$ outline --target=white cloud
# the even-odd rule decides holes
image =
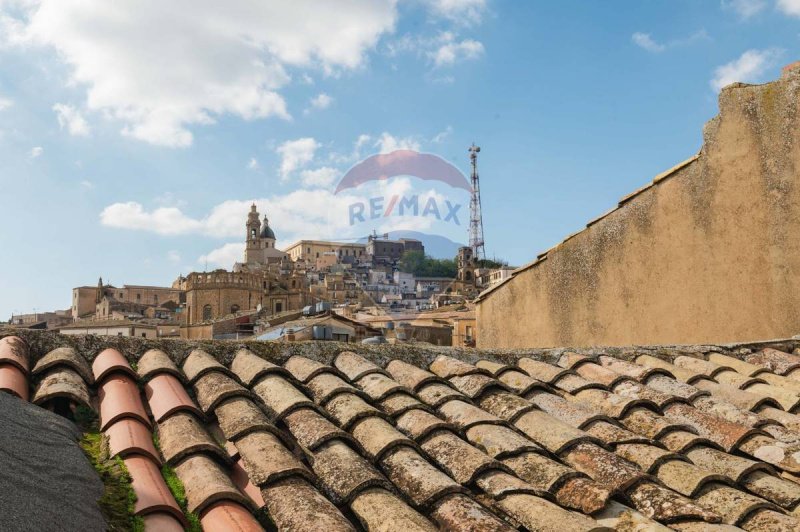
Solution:
[[[767,5],[767,0],[722,0],[722,4],[723,8],[733,11],[742,19],[749,19],[765,9]]]
[[[319,144],[314,138],[306,137],[284,142],[275,150],[281,157],[280,173],[282,181],[288,180],[294,172],[304,167],[312,161]]]
[[[725,86],[735,82],[739,82],[750,83],[762,81],[763,77],[767,70],[775,65],[777,60],[782,53],[782,50],[771,48],[773,49],[757,50],[753,49],[745,52],[737,59],[716,68],[713,77],[710,81],[712,88],[718,91]]]
[[[388,153],[402,149],[419,151],[422,148],[420,143],[415,137],[396,137],[384,131],[374,144],[380,153]]]
[[[94,188],[94,184],[91,181],[87,180],[83,180],[79,182],[81,186],[87,189],[92,189]]]
[[[181,261],[181,257],[178,251],[176,250],[170,250],[167,254],[167,260],[172,263],[175,264],[180,262]]]
[[[320,93],[309,101],[310,107],[306,112],[310,111],[311,109],[315,109],[322,110],[328,108],[332,104],[334,99],[326,93]]]
[[[248,120],[270,117],[290,118],[285,101],[278,91],[291,81],[288,69],[327,73],[363,66],[367,54],[382,36],[393,31],[397,18],[397,0],[351,0],[345,10],[340,3],[326,0],[232,0],[222,3],[211,0],[179,0],[155,2],[88,0],[27,0],[18,6],[0,3],[0,46],[45,47],[56,50],[58,58],[69,67],[70,85],[87,89],[86,107],[122,121],[122,134],[158,145],[181,147],[193,143],[192,126],[214,123],[219,117],[230,114]]]
[[[258,161],[255,157],[251,157],[249,161],[248,160],[247,168],[251,170],[257,170],[261,167]]]
[[[778,10],[787,15],[796,17],[800,17],[800,0],[778,0],[777,5]]]
[[[442,142],[452,134],[453,130],[452,126],[448,125],[444,130],[436,134],[431,140],[432,142],[437,144]]]
[[[637,32],[632,35],[632,41],[638,46],[648,51],[653,52],[661,52],[665,50],[666,46],[662,44],[658,43],[652,39],[651,35],[647,33]]]
[[[220,268],[230,269],[234,263],[242,261],[245,247],[245,243],[227,243],[220,247],[213,250],[206,254],[199,257],[197,263]]]
[[[487,7],[487,0],[428,0],[432,12],[437,15],[448,19],[452,21],[466,25],[474,24],[480,22]]]
[[[340,176],[340,172],[336,169],[331,167],[326,166],[313,170],[304,170],[300,173],[302,185],[309,188],[316,187],[327,187],[331,185],[336,178]]]
[[[634,44],[645,50],[655,53],[659,53],[669,49],[693,44],[699,41],[710,41],[711,38],[705,29],[701,29],[686,37],[674,39],[664,43],[657,42],[649,33],[637,32],[633,34],[631,38]]]
[[[459,41],[452,33],[444,32],[440,36],[441,45],[435,50],[428,52],[427,55],[433,62],[436,67],[451,66],[457,62],[464,60],[473,60],[482,56],[484,52],[484,45],[478,41],[471,39],[466,39]]]
[[[61,129],[67,128],[68,132],[72,135],[77,136],[88,136],[90,132],[89,125],[78,109],[71,105],[58,103],[51,108],[56,112],[58,122]]]
[[[43,148],[39,146],[32,148],[29,153],[29,158],[34,159],[40,157],[44,152]]]
[[[14,102],[10,99],[0,96],[0,111],[2,111],[12,106]]]
[[[160,207],[148,213],[141,204],[136,202],[126,202],[124,203],[115,203],[106,207],[100,214],[100,219],[102,224],[109,227],[149,231],[164,235],[178,235],[201,231],[204,223],[187,217],[178,207]]]

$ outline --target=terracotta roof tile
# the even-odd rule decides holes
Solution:
[[[510,391],[511,389],[504,383],[489,376],[481,374],[469,374],[469,375],[450,377],[450,383],[458,390],[470,398],[475,399],[481,396],[489,390],[503,390]]]
[[[233,397],[251,397],[250,392],[226,374],[218,371],[209,371],[204,373],[199,377],[194,380],[194,387],[196,394],[197,400],[204,413],[209,414],[224,401]]]
[[[366,417],[373,416],[389,417],[384,414],[363,400],[362,398],[352,394],[347,393],[337,395],[324,406],[326,410],[338,423],[345,430],[349,430],[358,421]]]
[[[576,510],[586,514],[594,514],[600,511],[608,505],[611,501],[612,493],[594,481],[588,478],[580,476],[574,476],[567,479],[555,489],[555,499],[558,504],[566,508]]]
[[[476,485],[485,492],[495,498],[501,498],[510,494],[521,493],[526,493],[540,497],[546,493],[537,489],[513,475],[508,473],[504,470],[491,469],[479,475],[476,481]]]
[[[697,432],[690,424],[669,419],[663,416],[658,415],[648,410],[640,409],[630,412],[624,419],[620,420],[622,425],[633,432],[647,437],[653,440],[660,440],[667,435],[674,432],[681,431],[691,433]]]
[[[141,455],[147,457],[157,464],[161,466],[161,458],[153,443],[151,430],[139,421],[132,419],[122,419],[110,425],[105,431],[105,434],[108,438],[109,452],[110,456],[116,456],[125,457],[134,454]]]
[[[520,454],[524,452],[544,452],[539,446],[511,429],[503,426],[481,424],[472,427],[466,430],[466,436],[468,441],[492,457],[497,459],[501,459]]]
[[[239,532],[259,532],[264,530],[247,509],[240,504],[229,500],[223,500],[213,505],[204,511],[200,519],[203,529],[208,531],[223,530],[227,530]]]
[[[498,377],[504,372],[512,368],[510,365],[504,364],[488,360],[481,360],[476,363],[477,367],[488,371],[494,376]]]
[[[90,385],[94,383],[94,377],[91,369],[85,358],[77,353],[73,348],[67,347],[61,347],[53,350],[37,361],[32,371],[33,376],[45,373],[58,366],[64,366],[73,370],[79,374],[86,383]]]
[[[357,494],[351,503],[352,510],[366,530],[373,530],[387,532],[394,530],[400,530],[410,532],[434,532],[438,529],[429,521],[389,491],[382,489],[368,489]]]
[[[643,482],[628,491],[628,496],[639,511],[647,517],[668,524],[685,521],[697,521],[713,523],[720,523],[721,517],[717,512],[709,510],[693,501],[666,488],[650,482]]]
[[[0,365],[10,364],[15,366],[26,375],[29,373],[29,357],[28,346],[21,338],[14,336],[0,337]]]
[[[300,356],[293,356],[286,361],[284,366],[293,376],[301,382],[306,383],[317,376],[323,374],[327,373],[335,375],[341,375],[335,368],[324,365],[316,361]]]
[[[710,362],[704,359],[687,356],[686,355],[676,357],[673,361],[674,364],[678,366],[693,372],[697,375],[705,376],[713,379],[717,373],[727,370],[731,370],[734,369],[728,366],[724,366]]]
[[[386,367],[387,370],[396,381],[405,386],[415,391],[419,391],[420,388],[430,382],[443,382],[443,380],[435,374],[412,365],[398,360],[392,360]]]
[[[456,431],[455,426],[424,410],[414,409],[406,412],[397,418],[397,425],[399,429],[412,438],[416,440],[424,439],[433,432],[441,429]]]
[[[438,383],[429,383],[423,385],[417,392],[418,397],[427,404],[435,408],[451,400],[456,399],[465,398],[465,396],[459,391],[447,385]]]
[[[565,462],[577,470],[586,474],[592,479],[613,490],[624,490],[647,476],[637,467],[613,453],[609,452],[598,446],[590,443],[579,443],[564,451],[562,456]]]
[[[313,477],[307,469],[283,444],[280,439],[270,432],[263,432],[259,431],[243,436],[234,443],[240,453],[246,470],[252,482],[262,488],[282,479],[292,476],[302,476],[312,481]]]
[[[167,463],[173,466],[193,454],[204,453],[215,457],[223,463],[228,462],[228,455],[212,438],[194,415],[183,412],[178,412],[161,421],[158,426],[158,432],[161,451]]]
[[[654,367],[649,367],[642,365],[636,364],[609,356],[601,355],[598,359],[599,363],[605,368],[617,374],[626,376],[638,381],[645,382],[651,375],[659,374],[675,378],[666,368]]]
[[[255,431],[267,431],[276,430],[262,410],[250,398],[236,396],[222,402],[216,407],[215,412],[220,427],[227,440],[234,442],[243,436]]]
[[[646,385],[650,388],[662,393],[678,397],[690,402],[694,401],[697,397],[710,395],[710,391],[701,390],[694,386],[662,375],[654,375],[647,380]]]
[[[245,349],[240,349],[236,354],[231,364],[230,370],[239,378],[239,380],[247,386],[251,386],[266,375],[271,374],[283,375],[288,377],[291,374],[283,368],[259,357],[250,351]]]
[[[616,501],[610,501],[602,511],[595,514],[593,516],[597,522],[613,529],[623,531],[646,530],[649,532],[669,532],[672,528],[668,528],[646,517],[641,513]],[[703,532],[710,532],[714,529],[702,528]],[[707,523],[702,523],[703,528],[709,526]],[[673,529],[677,524],[672,524]],[[691,526],[697,523],[690,523]]]
[[[624,397],[632,399],[650,401],[656,405],[660,410],[669,404],[675,402],[686,402],[686,399],[670,394],[664,393],[656,390],[652,387],[631,381],[625,381],[617,384],[612,388],[613,393]]]
[[[203,414],[191,399],[179,380],[172,373],[156,373],[144,386],[145,394],[153,417],[157,423],[177,412],[187,412],[192,413],[202,418]]]
[[[269,374],[258,381],[252,388],[252,389],[273,413],[276,419],[280,419],[292,412],[300,408],[309,407],[315,407],[314,403],[305,395],[282,376]]]
[[[489,371],[472,365],[451,357],[441,355],[434,360],[430,365],[429,369],[435,374],[445,379],[470,375],[481,374],[491,376]]]
[[[258,487],[251,482],[244,467],[242,459],[238,456],[237,459],[230,468],[230,478],[233,483],[241,493],[250,498],[254,505],[261,509],[265,504],[262,494]]]
[[[372,362],[361,356],[349,351],[342,351],[336,358],[334,362],[334,366],[343,373],[351,381],[357,381],[368,375],[382,374],[388,376],[387,372]]]
[[[16,365],[6,364],[0,364],[0,392],[4,392],[9,393],[18,397],[24,401],[28,401],[29,397],[29,392],[28,381],[25,374]]]
[[[529,530],[539,530],[549,532],[560,532],[565,530],[578,531],[589,531],[612,530],[609,528],[601,526],[594,520],[578,513],[568,511],[544,499],[528,494],[514,494],[506,497],[497,502],[497,506],[510,515]]]
[[[569,373],[574,373],[559,367],[524,357],[517,361],[518,366],[530,376],[540,381],[552,384],[563,376]]]
[[[731,487],[717,484],[706,486],[696,499],[699,504],[721,515],[724,523],[733,525],[737,525],[749,514],[761,508],[778,509],[773,505],[764,500]]]
[[[649,438],[639,435],[611,423],[604,421],[597,421],[592,423],[588,426],[583,428],[588,434],[597,438],[609,446],[614,446],[627,443],[652,443]]]
[[[767,406],[759,410],[758,415],[763,418],[776,421],[782,424],[794,432],[800,432],[800,416],[772,407]]]
[[[642,408],[652,410],[658,412],[660,410],[656,404],[649,400],[645,399],[638,399],[627,397],[603,390],[591,389],[587,389],[566,397],[569,399],[576,401],[589,407],[594,410],[602,413],[613,418],[623,418],[633,410]]]
[[[687,460],[683,455],[671,452],[650,444],[638,443],[627,443],[617,446],[615,450],[616,454],[629,461],[639,466],[644,472],[652,474],[663,464],[669,461],[678,460]]]
[[[736,371],[744,375],[754,377],[767,370],[761,366],[749,363],[743,360],[713,352],[708,354],[708,361],[718,365],[732,368]]]
[[[233,378],[234,374],[209,354],[201,350],[193,350],[186,358],[183,363],[182,368],[190,384],[194,384],[201,377],[210,372],[215,372],[225,374]]]
[[[137,373],[141,379],[146,380],[160,374],[166,374],[171,375],[182,381],[185,379],[184,375],[168,355],[161,350],[157,349],[151,349],[144,353],[138,362],[137,369]]]
[[[549,391],[552,389],[548,385],[521,372],[509,368],[498,377],[499,381],[515,392],[526,397],[529,393],[537,391]]]
[[[800,356],[772,349],[767,348],[756,353],[745,356],[745,361],[751,364],[762,367],[780,375],[785,375],[793,370],[800,369]]]
[[[307,386],[317,404],[322,405],[337,395],[343,393],[350,393],[358,395],[364,398],[368,398],[367,395],[360,391],[350,384],[346,382],[338,376],[328,373],[321,373],[307,381]]]
[[[331,495],[334,502],[338,504],[347,504],[360,492],[370,488],[381,487],[385,489],[391,489],[391,485],[374,467],[346,444],[335,440],[324,444],[313,453],[312,467],[315,473],[322,481]]]
[[[203,454],[193,454],[175,466],[175,471],[184,486],[187,500],[187,508],[190,512],[201,513],[215,503],[225,500],[233,501],[254,510],[255,506],[251,500],[243,495],[233,484],[229,477],[213,459]]]
[[[316,532],[322,530],[329,532],[355,532],[355,528],[339,511],[336,507],[304,479],[293,477],[272,484],[262,489],[262,493],[270,516],[278,530],[288,530],[299,532]]]
[[[757,471],[762,471],[771,472],[772,468],[762,462],[758,462],[738,456],[725,453],[716,449],[703,446],[699,446],[689,450],[685,454],[690,460],[697,465],[703,468],[725,476],[738,483],[748,476]]]
[[[362,447],[369,458],[374,461],[378,461],[389,451],[403,445],[409,446],[413,448],[418,448],[411,440],[396,429],[385,420],[379,417],[371,416],[358,421],[352,428],[352,434]]]
[[[410,393],[411,391],[384,374],[380,373],[371,373],[357,379],[356,383],[365,393],[371,400],[379,401],[394,393],[403,392]]]
[[[664,444],[666,448],[671,451],[684,453],[698,446],[706,446],[714,448],[723,449],[720,445],[707,438],[700,436],[693,432],[679,430],[671,432],[659,438],[660,443]]]
[[[446,472],[459,483],[466,485],[475,481],[478,476],[487,471],[494,470],[510,471],[505,465],[492,459],[451,432],[441,431],[426,439],[421,445],[424,451]]]
[[[617,373],[601,365],[593,363],[583,363],[572,367],[573,370],[580,376],[589,381],[601,384],[605,387],[610,388],[620,382],[631,379],[631,377]]]
[[[174,517],[168,513],[160,512],[156,512],[144,516],[143,519],[145,531],[172,532],[183,532],[185,527]]]
[[[302,408],[292,412],[284,417],[284,421],[292,434],[298,441],[303,446],[312,451],[325,443],[336,439],[348,441],[352,440],[351,436],[337,427],[330,421],[315,410],[308,408]]]
[[[754,428],[769,424],[775,424],[775,421],[769,420],[758,414],[740,408],[728,402],[709,395],[695,399],[693,406],[700,411],[723,419],[730,422],[735,423]]]
[[[597,361],[597,356],[580,354],[573,352],[564,352],[559,358],[557,364],[561,367],[567,369],[574,369],[575,367],[585,363]]]
[[[32,399],[33,404],[42,405],[54,399],[62,397],[91,409],[91,398],[86,384],[78,373],[66,367],[57,367],[47,373],[40,383]],[[107,426],[113,419],[103,415],[102,402],[101,411],[102,427]],[[139,410],[135,413],[140,415],[145,423],[149,423],[139,400]],[[127,389],[131,393],[135,393],[138,401],[138,388],[128,379],[127,381],[133,389]],[[105,382],[100,392],[102,398]],[[27,391],[27,383],[24,390]]]
[[[510,468],[520,478],[524,480],[540,491],[553,493],[569,479],[586,476],[571,468],[538,453],[529,452],[505,458],[501,461]]]
[[[596,389],[605,390],[606,386],[598,382],[590,381],[579,375],[569,372],[558,378],[554,384],[556,387],[570,393],[577,393],[584,390],[591,389]]]
[[[381,462],[382,469],[393,484],[412,500],[414,504],[420,507],[427,507],[449,494],[456,493],[467,493],[467,490],[455,482],[440,470],[433,466],[414,450],[404,446],[396,449],[384,457]]]
[[[487,424],[504,424],[501,419],[473,405],[460,400],[451,400],[439,407],[439,411],[447,421],[452,423],[461,429],[466,430],[476,425]]]
[[[733,387],[720,384],[706,380],[701,380],[693,384],[698,388],[709,392],[714,396],[723,399],[745,410],[756,411],[767,405],[781,408],[781,405],[775,400],[767,396],[737,389]]]
[[[679,404],[672,404],[666,410],[666,416],[680,423],[688,424],[697,430],[698,434],[716,443],[728,452],[734,449],[743,441],[759,431],[736,423],[731,423],[700,411],[687,405]]]
[[[509,393],[497,393],[484,396],[480,399],[479,404],[484,410],[494,415],[511,423],[524,414],[537,408],[530,401]]]
[[[766,510],[751,513],[740,522],[741,527],[749,531],[756,532],[766,531],[773,532],[790,532],[798,530],[800,523],[797,518],[782,514],[775,511]]]
[[[582,428],[598,420],[613,420],[609,416],[595,411],[578,402],[568,401],[562,397],[548,393],[538,393],[529,398],[532,404],[556,418],[576,428]]]
[[[744,478],[740,481],[741,485],[751,492],[790,511],[796,509],[800,503],[800,486],[795,482],[784,479],[764,471],[755,471]]]
[[[636,358],[636,363],[645,367],[652,368],[658,368],[666,370],[677,379],[683,382],[689,383],[698,378],[698,373],[694,371],[675,365],[661,359],[648,355],[641,355]]]
[[[663,484],[671,489],[688,497],[695,497],[703,487],[710,483],[715,482],[729,484],[733,482],[726,477],[701,468],[693,464],[678,460],[671,460],[661,465],[658,469],[656,475]]]
[[[132,455],[123,459],[131,478],[131,485],[136,496],[134,511],[135,515],[144,515],[159,512],[167,513],[179,520],[182,524],[186,524],[185,516],[178,506],[169,490],[156,465],[153,461],[146,457],[138,455]]]
[[[425,405],[415,397],[407,393],[399,392],[391,395],[382,400],[378,401],[379,406],[386,412],[392,416],[399,416],[404,413],[414,409],[429,410],[429,406]]]
[[[794,413],[800,409],[800,397],[793,391],[784,389],[778,386],[756,381],[750,384],[745,384],[743,389],[748,392],[759,396],[773,399],[779,403],[780,407],[787,411]]]
[[[593,442],[601,444],[600,440],[580,430],[558,420],[543,412],[534,410],[526,413],[519,417],[514,423],[516,427],[538,444],[552,453],[557,455],[583,442]]]
[[[800,455],[797,444],[787,444],[778,441],[766,435],[756,433],[739,444],[738,450],[750,456],[777,467],[784,470],[794,473],[800,473]]]
[[[95,358],[92,364],[92,370],[95,383],[100,383],[109,376],[116,373],[127,375],[135,380],[139,377],[133,370],[125,357],[116,349],[110,348],[104,350],[100,353]]]
[[[463,495],[453,495],[442,500],[431,510],[431,515],[438,524],[441,530],[466,530],[477,531],[490,530],[498,532],[510,532],[515,529],[499,519],[486,509],[473,500]]]

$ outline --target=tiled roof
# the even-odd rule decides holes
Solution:
[[[135,510],[157,529],[179,529],[183,516],[158,472],[161,461],[174,467],[185,488],[189,510],[198,513],[205,530],[262,530],[254,516],[263,511],[279,530],[638,530],[800,530],[800,382],[800,356],[767,348],[737,357],[717,353],[626,357],[565,352],[556,357],[518,357],[512,364],[443,355],[417,366],[404,357],[379,363],[345,350],[327,363],[294,355],[278,365],[242,348],[225,364],[201,349],[176,359],[152,349],[139,358],[135,373],[121,352],[106,348],[89,363],[70,349],[28,354],[24,343],[6,338],[0,344],[0,387],[24,399],[28,391],[27,363],[38,358],[30,380],[38,383],[32,401],[45,405],[53,396],[95,406],[112,451],[125,459],[139,499]],[[152,431],[158,434],[158,448],[153,444]]]

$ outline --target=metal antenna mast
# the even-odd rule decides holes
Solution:
[[[479,177],[477,167],[477,155],[481,149],[473,143],[469,149],[472,171],[471,178],[472,192],[470,204],[470,215],[469,244],[472,249],[474,260],[480,261],[485,259],[484,241],[479,182]]]

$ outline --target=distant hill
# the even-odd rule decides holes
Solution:
[[[432,235],[410,230],[398,230],[389,232],[389,239],[396,240],[402,238],[416,239],[422,241],[425,248],[426,254],[438,259],[451,259],[455,258],[458,252],[458,248],[466,244],[455,242],[446,237],[438,235]],[[358,240],[362,243],[368,242],[366,237]]]

